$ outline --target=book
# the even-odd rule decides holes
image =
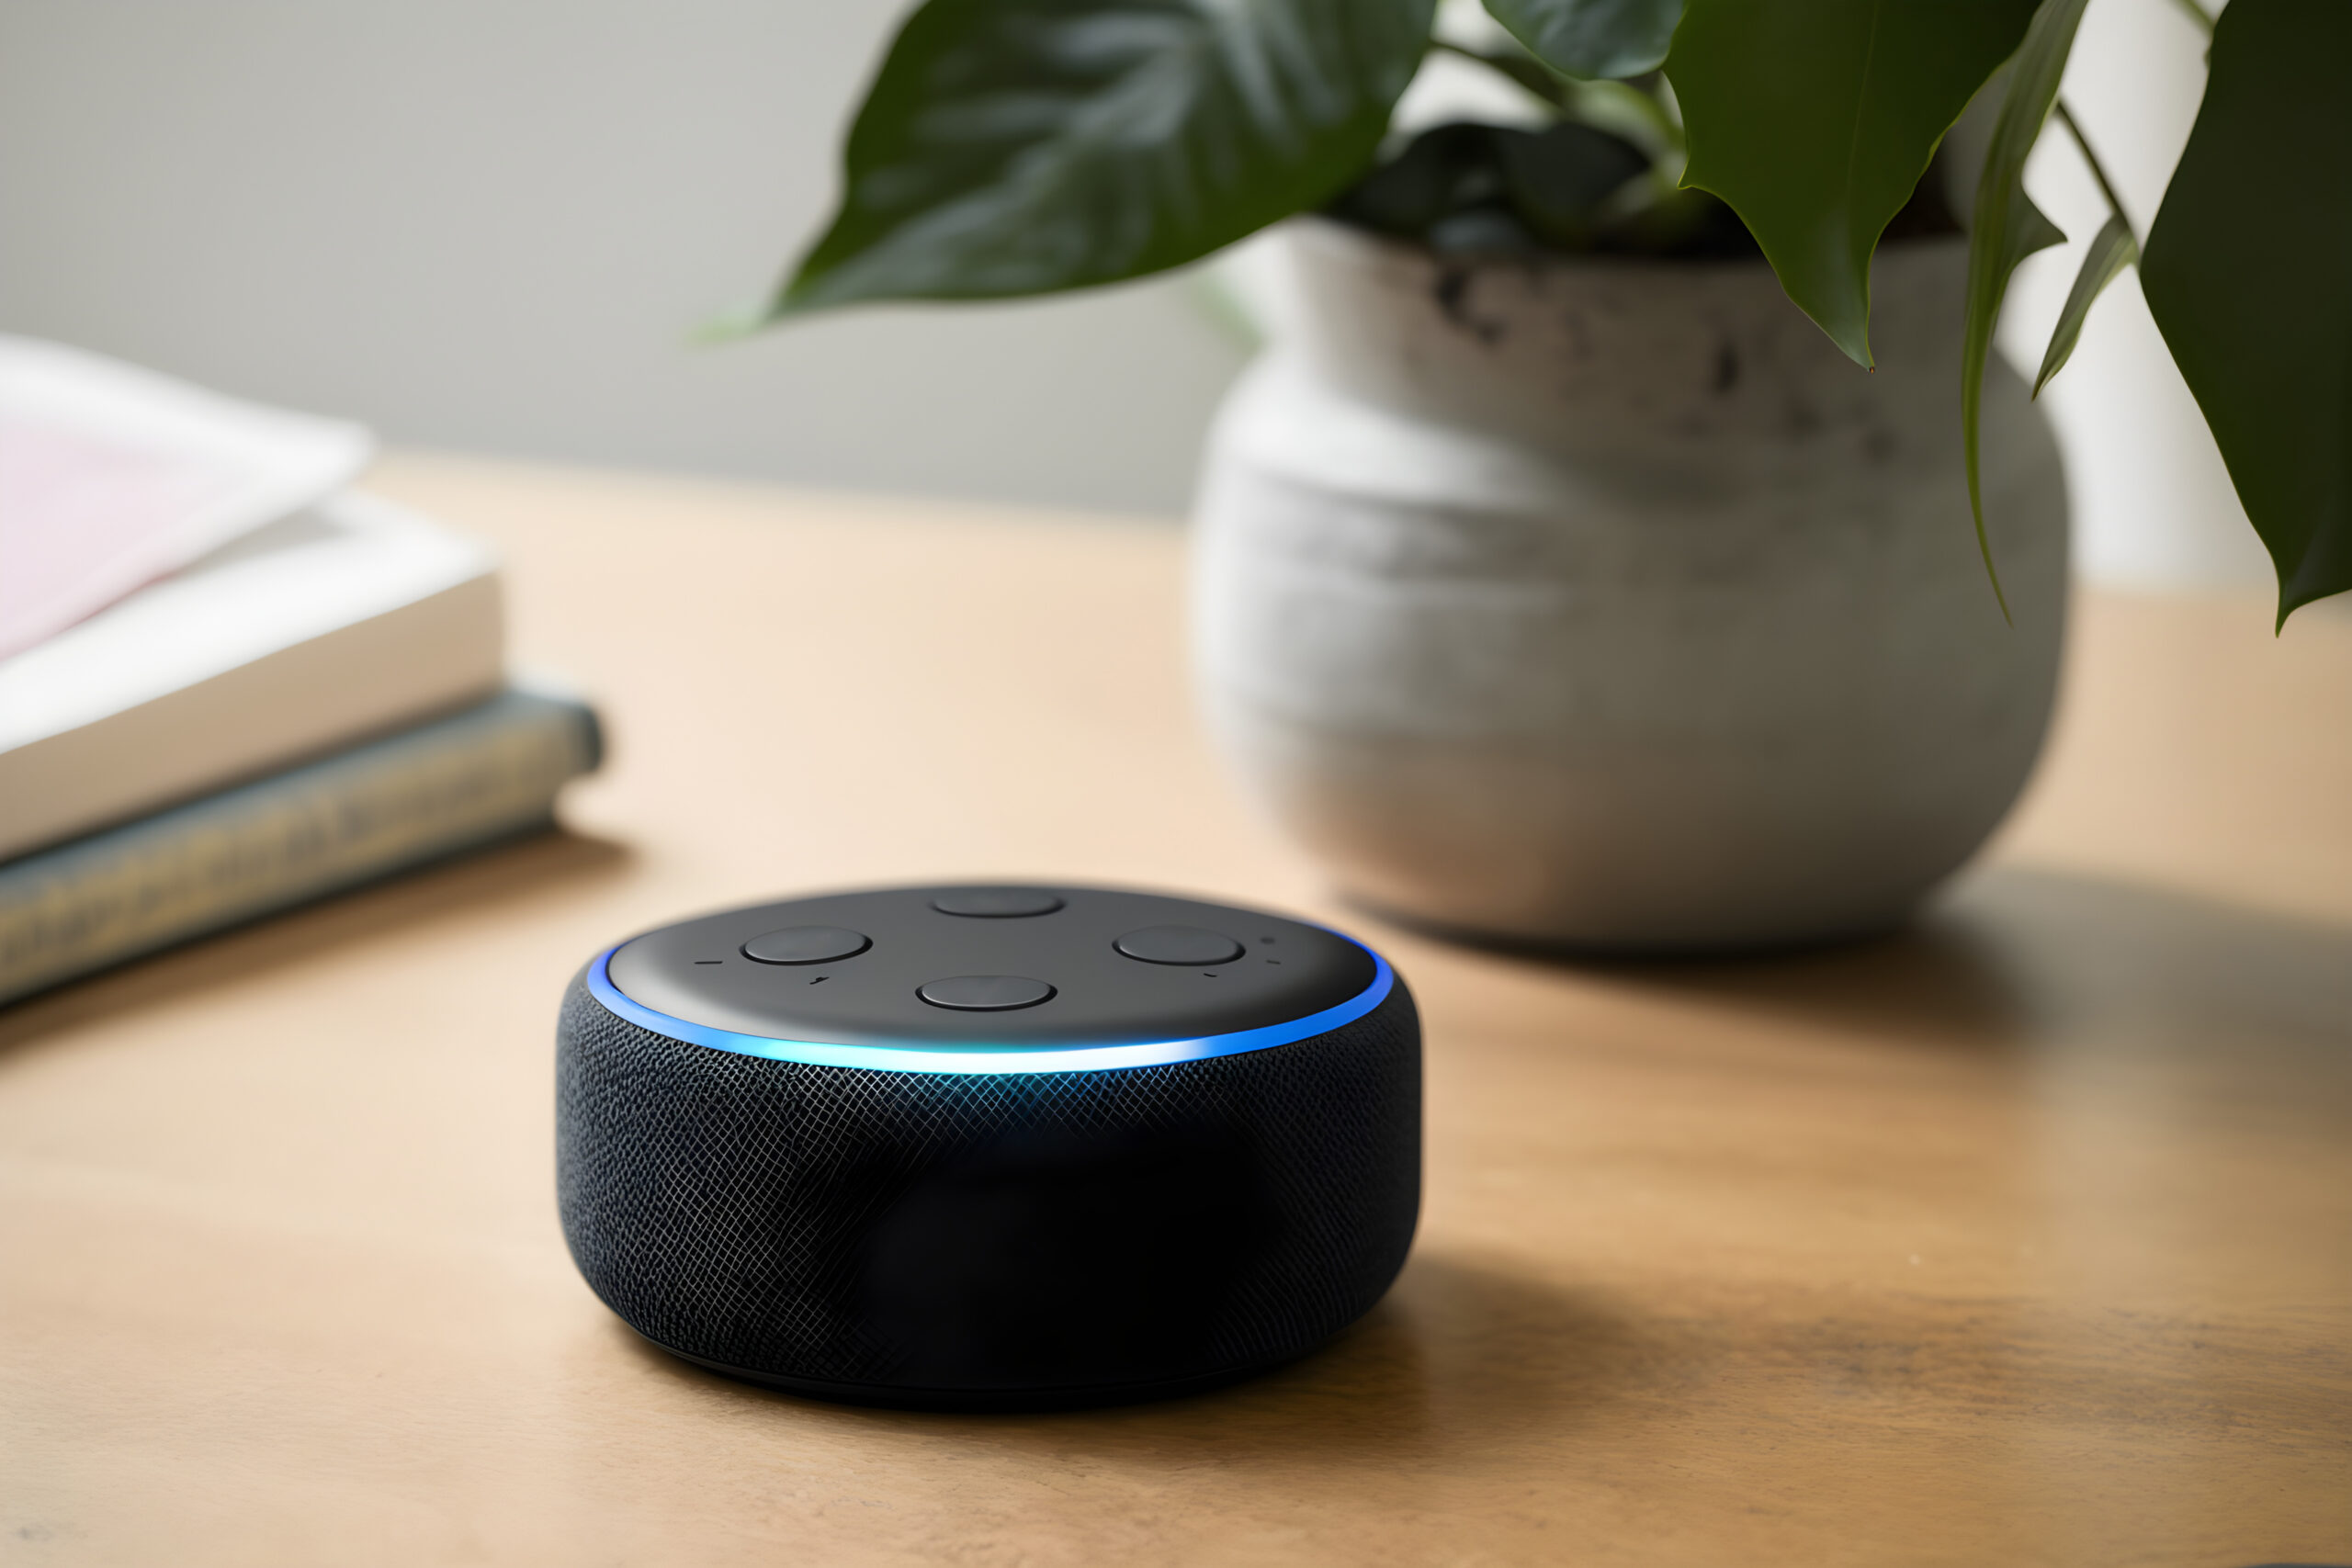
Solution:
[[[516,685],[484,703],[0,866],[0,1003],[234,924],[549,824],[561,784],[600,764],[603,740],[594,713],[567,694]]]
[[[0,657],[18,652],[229,541],[341,491],[356,477],[372,452],[372,436],[361,425],[251,404],[64,345],[0,334]]]
[[[486,547],[364,491],[345,491],[254,530],[0,663],[0,861],[18,856],[437,713],[484,700],[503,684],[503,603],[495,556]]]

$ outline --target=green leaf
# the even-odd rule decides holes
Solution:
[[[1515,131],[1499,137],[1496,144],[1510,208],[1533,233],[1556,247],[1574,250],[1589,244],[1599,209],[1607,199],[1650,166],[1650,160],[1637,146],[1608,131],[1573,121],[1563,121],[1539,132]]]
[[[1481,123],[1453,122],[1429,129],[1341,194],[1328,209],[1329,215],[1381,233],[1420,240],[1432,225],[1467,208],[1501,199],[1504,181],[1493,143],[1498,128]]]
[[[1631,77],[1655,70],[1664,61],[1685,0],[1485,0],[1486,8],[1522,46],[1555,69],[1581,79]]]
[[[1581,123],[1563,120],[1539,132],[1468,121],[1435,126],[1350,188],[1327,209],[1331,215],[1381,232],[1410,238],[1440,249],[1528,251],[1543,243],[1571,251],[1590,245],[1601,204],[1650,164],[1646,154],[1623,138]]]
[[[2210,425],[2249,517],[2273,558],[2279,583],[2278,624],[2301,604],[2352,588],[2352,94],[2345,76],[2352,53],[2352,6],[2342,0],[2233,0],[2218,17],[2204,101],[2146,244],[2142,284],[2154,317]]]
[[[1294,212],[1318,207],[1370,163],[1394,105],[1427,48],[1433,0],[927,0],[899,31],[853,127],[844,154],[846,190],[838,214],[774,301],[772,317],[865,299],[1019,297],[1123,280],[1185,264]]]
[[[2017,46],[2035,8],[2031,0],[1690,0],[1665,66],[1689,129],[1690,160],[1682,184],[1710,190],[1731,205],[1752,231],[1790,296],[1857,362],[1868,367],[1869,263],[1882,231],[1909,199],[1943,135],[1986,78]]]
[[[2005,619],[2009,614],[1992,557],[1984,518],[1980,466],[1982,389],[1987,358],[2010,276],[2023,257],[2066,238],[2030,200],[2021,185],[2025,163],[2051,112],[2086,0],[2050,0],[2033,17],[2017,54],[1985,157],[1972,216],[1962,366],[1962,419],[1965,469],[1977,542]]]
[[[2075,350],[2090,307],[2108,284],[2138,259],[2139,248],[2125,220],[2119,215],[2110,217],[2093,238],[2060,315],[2033,387],[2035,396],[2064,365]]]

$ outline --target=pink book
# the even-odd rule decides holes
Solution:
[[[356,476],[372,453],[371,437],[358,425],[243,402],[78,350],[32,340],[0,336],[0,660],[34,645],[230,541],[335,493]]]

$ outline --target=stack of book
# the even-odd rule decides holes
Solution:
[[[499,566],[485,547],[350,485],[372,449],[364,429],[239,402],[58,345],[0,337],[0,1003],[198,935],[549,824],[560,786],[597,765],[601,745],[595,715],[572,694],[506,676]]]

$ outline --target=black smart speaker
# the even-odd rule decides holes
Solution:
[[[1165,1396],[1221,1383],[1302,1355],[1373,1306],[1402,1267],[1418,1218],[1420,1150],[1420,1031],[1408,990],[1376,953],[1332,931],[1257,911],[1164,896],[1080,886],[958,886],[856,891],[731,910],[660,929],[598,954],[569,987],[558,1027],[558,1175],[562,1224],[575,1262],[603,1302],[654,1345],[718,1371],[807,1394],[862,1403],[938,1408],[1052,1408]]]

